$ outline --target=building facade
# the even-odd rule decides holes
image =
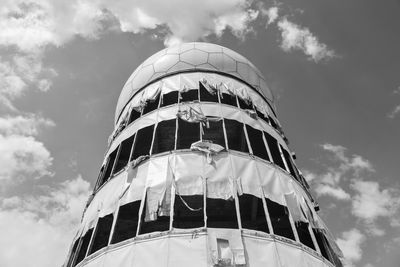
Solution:
[[[96,185],[84,212],[79,230],[74,239],[64,266],[116,266],[193,266],[261,266],[341,266],[341,253],[317,212],[318,207],[309,192],[309,186],[295,164],[295,156],[288,147],[288,143],[276,114],[273,95],[259,70],[243,56],[222,46],[205,43],[187,43],[165,49],[150,57],[135,70],[123,88],[117,104],[114,130],[108,141],[108,146]]]

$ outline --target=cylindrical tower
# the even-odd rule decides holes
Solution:
[[[295,156],[289,151],[288,143],[277,117],[272,94],[259,70],[243,56],[222,46],[205,43],[187,43],[162,50],[149,58],[136,69],[126,83],[118,100],[115,117],[115,128],[109,139],[108,146],[96,185],[83,215],[79,230],[72,243],[65,266],[99,266],[103,267],[138,266],[190,266],[194,267],[207,266],[341,266],[340,251],[316,211],[317,206],[308,191],[309,187],[294,162]]]

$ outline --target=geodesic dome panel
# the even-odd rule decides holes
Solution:
[[[124,108],[129,101],[140,89],[158,79],[178,72],[203,71],[210,71],[232,76],[241,80],[252,86],[268,100],[273,103],[273,95],[260,71],[248,60],[239,54],[227,48],[214,44],[193,42],[182,44],[165,49],[151,56],[138,67],[132,74],[124,86],[120,95],[116,109],[115,120],[116,122]]]

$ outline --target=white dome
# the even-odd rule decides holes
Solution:
[[[253,87],[271,102],[273,102],[273,95],[260,71],[248,60],[244,57],[230,49],[219,45],[207,43],[191,42],[193,43],[186,43],[171,47],[162,50],[153,55],[146,60],[133,72],[123,88],[116,107],[115,122],[117,120],[126,104],[127,104],[135,93],[148,84],[158,79],[175,73],[193,71],[209,71],[231,75],[247,83]]]

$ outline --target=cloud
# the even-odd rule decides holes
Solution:
[[[370,234],[377,236],[384,235],[385,231],[377,226],[376,220],[381,217],[387,218],[392,222],[391,225],[396,225],[396,223],[400,218],[400,190],[392,188],[381,190],[379,184],[374,181],[352,180],[351,187],[356,193],[352,201],[352,214],[361,219],[365,223],[366,227]]]
[[[20,197],[15,196],[10,198],[4,199],[0,202],[0,227],[2,230],[2,237],[0,240],[0,247],[5,248],[0,251],[0,265],[5,267],[18,266],[34,267],[38,266],[45,267],[61,266],[64,261],[76,227],[80,220],[85,203],[90,192],[89,190],[90,184],[79,176],[77,178],[63,182],[55,187],[49,188],[45,188],[41,194],[35,196],[31,195]]]
[[[391,112],[387,114],[387,117],[391,119],[394,119],[400,112],[400,105],[396,105],[398,106],[395,106]]]
[[[42,129],[55,126],[54,122],[48,119],[41,117],[37,115],[30,114],[26,116],[19,115],[14,117],[8,116],[4,117],[0,117],[0,135],[26,135],[37,136]]]
[[[29,115],[23,116],[19,115],[14,117],[8,116],[4,117],[0,117],[0,176],[1,184],[0,188],[4,188],[10,185],[16,184],[27,179],[33,179],[52,174],[50,170],[53,159],[44,144],[36,139],[41,130],[56,125],[52,121],[36,115]]]
[[[276,6],[274,6],[267,9],[263,8],[261,8],[261,13],[262,15],[268,17],[267,26],[273,23],[278,19],[279,15],[279,8]]]
[[[330,157],[328,167],[327,165],[326,170],[321,173],[317,173],[310,171],[305,171],[304,173],[309,181],[316,181],[317,185],[315,186],[315,190],[318,196],[329,196],[341,201],[349,201],[351,198],[351,194],[341,187],[341,183],[344,179],[348,181],[354,178],[358,178],[362,174],[376,172],[370,162],[359,155],[354,154],[350,156],[347,155],[347,149],[343,146],[326,143],[320,146],[323,150],[327,152]]]
[[[312,34],[308,28],[302,27],[294,23],[289,21],[285,18],[278,21],[278,27],[281,32],[282,41],[280,46],[285,52],[289,52],[293,50],[299,50],[306,54],[311,59],[317,62],[330,59],[335,56],[335,52],[327,47],[327,45],[319,42],[318,38]]]
[[[352,229],[350,230],[342,233],[341,238],[338,238],[336,241],[338,245],[341,249],[343,253],[345,260],[345,266],[348,267],[354,266],[354,263],[360,261],[362,257],[362,251],[361,247],[365,240],[366,239],[364,235],[357,229]]]
[[[44,0],[36,1],[18,0],[16,1],[6,1],[0,11],[0,46],[14,46],[23,51],[34,51],[49,45],[60,46],[76,36],[81,36],[85,38],[96,38],[116,20],[121,31],[126,32],[138,33],[144,30],[154,29],[161,25],[165,25],[170,32],[166,40],[173,38],[188,41],[196,40],[212,33],[220,35],[224,29],[230,28],[235,35],[240,36],[248,30],[248,24],[257,17],[257,11],[250,8],[250,1],[244,0],[231,0],[215,1],[211,0],[199,1],[176,0],[170,1],[145,0],[133,1],[124,0],[116,2],[103,0],[91,1],[87,0],[57,1]]]

